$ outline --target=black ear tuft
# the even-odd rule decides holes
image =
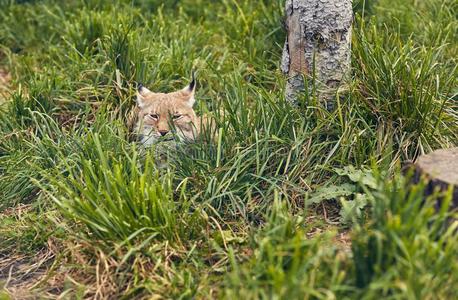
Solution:
[[[195,75],[195,71],[193,71],[192,74],[192,79],[189,85],[189,90],[192,91],[195,89],[196,83]]]
[[[144,88],[143,87],[142,83],[138,83],[137,86],[137,91],[140,92],[142,92],[140,91]]]

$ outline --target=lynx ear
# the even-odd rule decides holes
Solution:
[[[150,90],[145,87],[140,83],[139,82],[137,89],[137,105],[141,108],[145,107],[146,103],[146,99],[147,95],[152,93]]]
[[[191,81],[182,91],[183,93],[189,95],[188,104],[191,108],[195,103],[195,97],[194,97],[196,85],[195,72],[192,72],[192,76]]]

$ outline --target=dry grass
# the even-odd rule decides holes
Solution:
[[[8,94],[9,96],[10,91],[10,87],[9,85],[11,80],[11,76],[9,72],[2,68],[0,68],[0,104],[6,101]]]

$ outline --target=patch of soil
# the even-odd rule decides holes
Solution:
[[[48,269],[55,255],[46,249],[44,249],[30,256],[22,255],[10,255],[0,254],[0,286],[14,298],[12,299],[33,299],[34,297],[32,290],[46,275]]]
[[[336,231],[336,235],[332,239],[335,246],[340,250],[346,253],[350,253],[351,251],[352,240],[351,239],[351,230],[341,226],[340,217],[340,205],[334,200],[328,200],[312,206],[310,208],[314,212],[311,216],[307,217],[306,223],[311,224],[322,224],[315,227],[309,232],[307,234],[310,238],[323,233],[331,230]]]
[[[34,251],[21,252],[13,247],[5,246],[0,231],[0,299],[2,299],[1,292],[6,293],[13,299],[41,299],[42,292],[47,292],[52,288],[44,284],[48,282],[49,273],[56,258],[60,251],[56,243],[50,237],[46,246]],[[15,207],[6,209],[0,214],[0,218],[11,216],[16,216],[19,218],[31,209],[30,205],[21,204]]]

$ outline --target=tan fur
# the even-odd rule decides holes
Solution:
[[[189,86],[179,91],[168,93],[155,93],[144,87],[139,88],[137,95],[137,101],[138,105],[136,131],[139,134],[141,142],[146,146],[152,145],[161,139],[170,139],[173,135],[172,131],[181,140],[193,140],[199,135],[200,127],[200,121],[192,107],[195,101],[194,96],[194,86]]]

